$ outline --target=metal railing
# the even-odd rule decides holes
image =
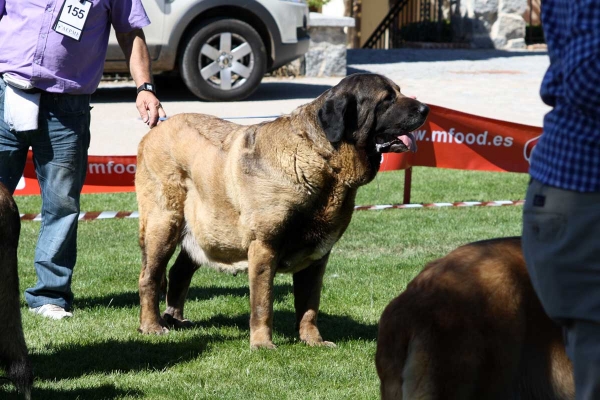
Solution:
[[[405,41],[435,42],[451,42],[451,33],[449,20],[444,19],[444,11],[450,12],[452,2],[448,0],[398,0],[393,6],[362,47],[374,49],[387,49],[401,47]]]

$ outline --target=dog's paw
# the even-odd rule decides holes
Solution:
[[[335,348],[337,347],[335,343],[329,341],[317,340],[303,340],[303,342],[307,345],[311,347],[322,347]]]
[[[161,335],[169,333],[169,329],[165,326],[162,326],[162,324],[144,324],[146,325],[141,325],[139,329],[138,327],[138,332],[142,333],[143,334],[152,334]]]
[[[251,343],[251,346],[250,346],[252,350],[265,349],[272,350],[276,349],[276,346],[271,342],[273,341],[261,341],[263,342],[259,342]]]
[[[169,327],[176,330],[193,328],[194,324],[193,322],[187,319],[178,319],[171,315],[172,314],[164,313],[162,316],[166,323]]]

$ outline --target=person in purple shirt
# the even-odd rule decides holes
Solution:
[[[26,289],[25,296],[31,311],[45,317],[60,319],[72,316],[73,296],[71,282],[77,254],[76,243],[81,190],[86,176],[88,148],[90,141],[90,95],[96,90],[102,75],[111,25],[115,30],[118,41],[129,63],[131,74],[138,88],[136,106],[143,121],[153,128],[165,114],[155,94],[149,55],[142,28],[150,23],[140,0],[0,0],[0,134],[0,181],[13,193],[23,173],[29,147],[32,147],[33,159],[42,195],[42,220],[34,260],[38,280],[34,287]]]

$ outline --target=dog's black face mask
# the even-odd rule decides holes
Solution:
[[[415,139],[411,132],[417,129],[425,123],[430,107],[414,99],[406,97],[400,93],[400,88],[390,80],[380,75],[372,74],[355,74],[346,78],[325,94],[325,101],[318,113],[318,118],[328,140],[334,144],[344,140],[354,143],[360,148],[365,148],[368,154],[392,152],[400,153],[408,151],[414,152],[417,148]]]

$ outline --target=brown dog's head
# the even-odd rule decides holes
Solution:
[[[414,136],[410,133],[423,125],[429,112],[428,106],[414,99],[402,95],[399,86],[389,79],[383,76],[375,74],[354,74],[345,78],[337,85],[323,94],[324,98],[323,104],[318,111],[318,120],[329,141],[335,144],[346,140],[365,150],[370,157],[376,156],[380,157],[381,153],[391,152],[400,153],[408,151],[417,151]]]

